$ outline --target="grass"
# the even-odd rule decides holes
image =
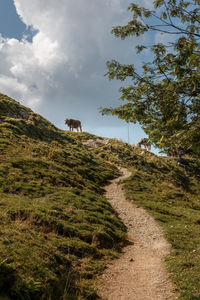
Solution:
[[[160,223],[164,230],[166,237],[173,247],[173,251],[171,252],[171,256],[167,258],[167,263],[171,276],[177,287],[180,295],[179,299],[200,299],[200,287],[199,283],[200,269],[200,216],[199,212],[200,208],[200,199],[199,182],[197,182],[195,178],[188,178],[188,186],[179,185],[166,174],[166,177],[158,181],[154,173],[149,174],[144,171],[133,170],[133,175],[125,182],[125,188],[128,198],[132,200],[137,204],[142,206],[151,213],[156,220]]]
[[[74,133],[60,130],[46,120],[7,96],[0,94],[0,249],[0,300],[18,299],[61,299],[65,300],[98,299],[95,289],[95,277],[104,270],[107,258],[116,258],[125,239],[126,229],[103,195],[103,186],[111,179],[120,175],[115,167],[107,163],[107,161],[129,168],[133,175],[124,182],[124,189],[128,198],[149,211],[162,227],[166,237],[174,248],[166,262],[171,278],[176,285],[180,300],[200,300],[200,287],[199,283],[200,269],[200,161],[186,156],[184,166],[179,166],[175,158],[161,157],[114,139],[106,140],[87,133]],[[87,145],[88,140],[93,140],[94,144]]]
[[[93,150],[96,154],[124,167],[128,167],[132,172],[132,176],[125,180],[124,188],[127,198],[140,206],[145,208],[157,221],[162,226],[166,238],[172,245],[173,249],[170,256],[166,260],[168,270],[171,278],[176,285],[180,300],[196,300],[200,299],[200,286],[199,282],[200,274],[200,182],[200,161],[189,157],[185,157],[185,165],[179,166],[175,158],[165,157],[159,157],[133,146],[127,145],[114,139],[110,139],[110,145],[103,145],[97,149]]]
[[[0,299],[98,299],[94,286],[94,277],[106,267],[104,261],[109,257],[115,257],[120,249],[125,237],[126,228],[103,196],[103,186],[111,179],[119,175],[117,169],[89,151],[80,141],[75,134],[59,130],[48,121],[1,93],[0,98],[0,221]]]

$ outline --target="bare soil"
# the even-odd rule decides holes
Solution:
[[[165,239],[162,230],[152,217],[143,209],[138,207],[126,199],[120,181],[130,176],[131,174],[127,169],[121,168],[123,175],[117,179],[113,180],[106,188],[106,197],[113,207],[117,212],[119,216],[127,227],[128,231],[128,241],[127,246],[124,247],[120,258],[110,262],[100,279],[100,283],[98,287],[98,295],[104,300],[172,300],[177,299],[174,286],[169,280],[165,264],[164,259],[170,252],[171,246]]]

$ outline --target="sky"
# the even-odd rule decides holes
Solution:
[[[122,63],[133,63],[139,68],[142,59],[136,54],[135,46],[143,42],[145,37],[129,38],[123,41],[114,37],[111,33],[112,28],[117,25],[124,25],[132,18],[127,9],[131,0],[58,0],[0,0],[0,92],[6,94],[45,117],[61,129],[68,129],[64,123],[65,118],[72,118],[81,120],[84,131],[101,136],[120,139],[135,145],[145,134],[138,124],[128,124],[124,121],[112,116],[103,116],[99,113],[99,109],[105,107],[115,107],[121,104],[119,88],[123,83],[116,81],[110,81],[104,75],[106,71],[106,61],[115,59]],[[150,8],[152,2],[147,0],[138,0],[141,5]],[[153,149],[154,154],[159,152]]]

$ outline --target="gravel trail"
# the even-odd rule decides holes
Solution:
[[[165,267],[164,258],[170,253],[171,247],[169,243],[164,238],[162,230],[152,217],[143,209],[138,207],[126,199],[120,181],[130,176],[131,174],[127,169],[121,168],[120,169],[124,175],[112,181],[111,184],[106,187],[106,197],[113,207],[117,212],[119,216],[127,227],[128,231],[128,245],[124,247],[120,258],[110,262],[102,276],[100,278],[100,283],[98,287],[99,296],[104,300],[172,300],[177,299],[174,288],[168,277],[168,275]]]

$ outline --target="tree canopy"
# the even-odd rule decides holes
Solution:
[[[135,64],[124,65],[114,60],[107,62],[108,71],[106,75],[111,79],[115,79],[123,81],[127,79],[131,80],[131,85],[120,87],[121,99],[126,101],[120,106],[115,108],[104,108],[101,112],[104,114],[112,114],[129,122],[134,122],[138,121],[156,147],[161,148],[164,152],[169,153],[174,147],[182,147],[185,151],[195,155],[200,155],[200,46],[199,42],[200,38],[200,0],[191,1],[179,0],[156,0],[154,3],[154,9],[151,10],[133,3],[128,8],[132,15],[131,20],[124,26],[118,26],[113,28],[112,33],[117,37],[124,39],[131,36],[140,36],[144,34],[152,35],[159,32],[167,37],[173,36],[172,41],[167,43],[154,43],[151,45],[140,45],[136,46],[138,54],[147,49],[151,51],[149,58],[145,61],[140,69],[136,69]]]

